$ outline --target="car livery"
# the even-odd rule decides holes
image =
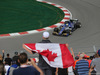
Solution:
[[[67,36],[71,35],[73,31],[74,31],[78,28],[81,28],[81,23],[76,19],[70,19],[69,21],[65,21],[64,24],[59,26],[60,27],[55,27],[52,34],[55,35],[63,36]]]

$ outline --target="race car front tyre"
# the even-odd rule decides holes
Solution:
[[[58,35],[58,33],[56,32],[51,33],[54,35]]]
[[[71,30],[67,30],[62,33],[66,33],[70,35],[72,34],[72,31]]]
[[[54,28],[54,32],[58,32],[60,30],[58,28]]]
[[[73,33],[70,31],[69,34],[70,35]]]

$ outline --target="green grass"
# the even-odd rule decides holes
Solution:
[[[0,0],[0,34],[5,34],[9,33],[20,32],[32,30],[39,29],[45,27],[50,26],[61,21],[63,19],[64,15],[63,11],[60,9],[51,5],[44,3],[38,2],[34,0]]]

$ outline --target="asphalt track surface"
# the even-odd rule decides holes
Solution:
[[[87,52],[85,53],[92,52],[93,52],[93,46],[95,45],[97,50],[98,49],[100,48],[100,22],[99,24],[100,20],[100,0],[54,0],[50,1],[52,0],[46,0],[53,3],[55,3],[64,7],[68,9],[69,9],[72,14],[72,17],[75,18],[79,19],[79,20],[82,24],[82,28],[78,29],[74,32],[73,33],[71,36],[65,37],[60,37],[52,35],[52,31],[54,30],[49,30],[50,34],[50,39],[52,42],[59,43],[68,43],[69,45],[69,47],[73,47],[74,51],[74,52],[78,53],[76,52]],[[12,57],[15,51],[16,51],[20,52],[25,51],[22,47],[22,44],[25,43],[36,43],[42,40],[42,32],[40,32],[40,33],[24,35],[11,37],[0,37],[0,52],[3,48],[5,51],[5,53],[10,53]],[[31,54],[28,55],[33,57],[37,56],[37,54],[33,55],[29,55]],[[89,53],[90,54],[92,53]]]

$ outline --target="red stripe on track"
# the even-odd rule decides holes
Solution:
[[[69,12],[67,10],[63,10],[65,12]]]
[[[57,4],[50,4],[55,6]]]
[[[53,25],[48,27],[53,28],[58,27],[55,25]]]
[[[10,36],[10,34],[1,34],[0,37],[6,36]]]
[[[42,1],[44,3],[48,3],[46,1]]]
[[[71,18],[65,17],[63,18],[69,20]]]
[[[37,31],[43,31],[47,29],[45,29],[41,28],[43,29],[37,29]]]
[[[29,33],[27,32],[19,32],[20,35],[27,34]]]
[[[62,7],[57,7],[60,8],[64,8]]]
[[[70,16],[70,14],[68,13],[66,13],[64,14]]]
[[[58,23],[65,23],[61,21],[61,22]]]

